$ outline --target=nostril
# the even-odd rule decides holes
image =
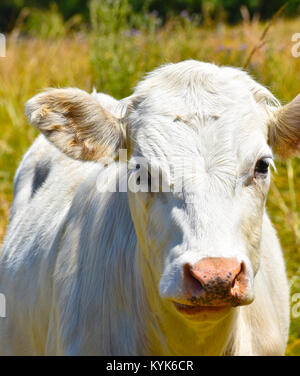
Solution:
[[[188,286],[189,286],[189,290],[191,289],[198,293],[203,290],[204,290],[204,283],[201,282],[200,276],[195,273],[191,264],[187,263],[184,266],[184,277],[185,285]],[[208,278],[205,276],[203,276],[203,279]]]
[[[242,262],[240,268],[239,272],[236,275],[232,282],[231,290],[231,294],[236,297],[239,297],[243,292],[245,285],[246,267],[244,262]]]

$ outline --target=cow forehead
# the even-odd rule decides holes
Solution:
[[[138,85],[134,94],[129,118],[131,138],[134,139],[143,154],[159,154],[159,149],[163,149],[162,153],[193,155],[199,153],[206,156],[214,151],[219,155],[227,155],[228,159],[233,158],[245,149],[251,148],[260,149],[267,137],[267,125],[269,113],[269,107],[278,105],[277,101],[269,91],[250,78],[245,72],[232,68],[221,68],[211,64],[191,61],[170,65],[160,68],[149,75]],[[255,135],[257,140],[256,147],[252,140]]]
[[[178,112],[188,105],[188,110],[196,110],[202,106],[213,115],[216,110],[222,110],[237,102],[242,103],[250,99],[259,104],[279,104],[275,97],[265,88],[249,77],[247,73],[235,68],[223,67],[219,67],[213,64],[190,60],[175,64],[169,64],[155,70],[146,76],[138,85],[135,91],[134,95],[137,99],[138,104],[142,102],[144,107],[160,103],[162,114],[166,108],[166,113],[173,110],[176,105]]]

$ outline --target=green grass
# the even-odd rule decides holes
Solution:
[[[242,66],[253,47],[258,44],[258,40],[265,25],[257,22],[250,23],[246,21],[240,26],[230,27],[226,25],[199,27],[183,17],[171,20],[162,28],[157,28],[159,21],[149,16],[146,21],[132,20],[130,24],[122,24],[122,19],[113,24],[109,24],[110,17],[101,27],[97,10],[95,7],[92,32],[65,33],[61,32],[53,38],[51,32],[48,38],[36,36],[28,38],[19,38],[17,29],[7,38],[7,57],[0,59],[0,244],[5,233],[12,196],[13,176],[22,156],[37,135],[36,131],[28,125],[24,113],[24,104],[32,96],[45,87],[75,86],[90,91],[94,84],[98,90],[106,92],[120,98],[131,93],[134,86],[144,73],[166,62],[177,62],[189,58],[235,66]],[[300,192],[296,185],[300,183],[300,161],[295,159],[287,162],[277,162],[278,173],[274,175],[267,206],[282,243],[289,277],[293,282],[291,289],[292,294],[300,293],[300,225],[299,212]],[[300,85],[298,80],[300,69],[300,59],[293,58],[291,52],[291,36],[300,30],[300,20],[283,21],[279,19],[268,32],[264,46],[256,51],[252,58],[248,68],[252,76],[271,89],[274,94],[284,103],[290,100],[300,92]],[[300,355],[300,318],[292,318],[290,338],[287,350],[287,355]],[[140,26],[140,32],[131,29],[136,25]]]

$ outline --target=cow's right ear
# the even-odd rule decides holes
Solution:
[[[115,159],[120,148],[125,148],[126,143],[124,130],[120,119],[119,119],[107,111],[100,105],[98,101],[86,92],[75,88],[67,88],[65,89],[49,89],[42,93],[37,95],[28,101],[26,105],[26,114],[30,123],[42,132],[46,137],[50,141],[59,149],[66,154],[74,159],[99,161],[103,158],[110,158]]]

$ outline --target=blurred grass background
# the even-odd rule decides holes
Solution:
[[[91,0],[88,5],[75,1],[78,11],[65,14],[60,8],[60,2],[44,2],[44,8],[26,7],[21,0],[15,2],[21,7],[11,16],[13,21],[4,23],[1,12],[0,23],[7,26],[7,56],[0,59],[0,245],[5,233],[12,199],[13,177],[22,156],[38,134],[27,122],[24,113],[24,105],[27,100],[45,87],[56,87],[75,86],[91,92],[94,85],[98,91],[105,92],[119,98],[129,95],[137,82],[144,74],[163,63],[194,59],[240,67],[244,65],[251,51],[255,50],[247,69],[253,77],[266,86],[285,104],[300,92],[300,59],[292,56],[292,35],[300,31],[300,19],[296,1],[292,1],[294,18],[278,17],[272,23],[264,19],[273,14],[276,9],[255,8],[253,4],[262,2],[249,1],[232,13],[228,7],[218,8],[222,1],[178,1],[170,14],[167,9],[153,9],[155,1],[144,2],[124,0]],[[295,159],[285,162],[276,161],[278,172],[274,176],[267,205],[268,211],[277,230],[283,247],[291,286],[291,294],[300,293],[300,227],[299,204],[300,160]],[[287,355],[300,355],[300,318],[291,318],[291,329]],[[200,13],[196,12],[192,5],[202,4]],[[287,8],[284,13],[291,16],[291,8]],[[227,1],[227,5],[234,3],[240,5],[239,1]],[[261,21],[256,9],[264,16]],[[267,34],[260,40],[262,33],[267,30]],[[278,1],[275,5],[281,6],[283,2]],[[213,3],[214,7],[206,4]]]

